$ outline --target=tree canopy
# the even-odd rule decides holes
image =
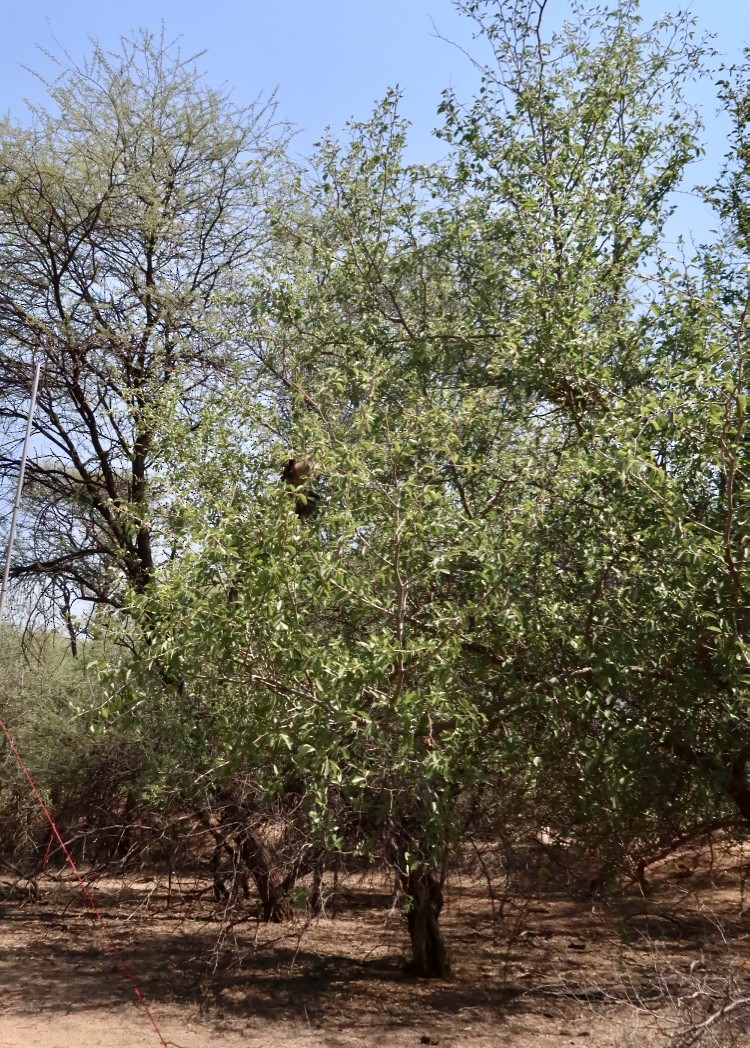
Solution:
[[[251,270],[268,243],[266,200],[279,190],[286,130],[276,121],[274,102],[260,100],[243,109],[203,81],[194,58],[185,58],[164,39],[142,31],[111,55],[97,45],[82,66],[63,67],[59,77],[48,85],[49,107],[33,107],[29,123],[6,121],[0,130],[0,333],[5,347],[0,416],[5,436],[13,436],[24,416],[33,362],[44,365],[36,425],[41,453],[29,466],[27,522],[13,574],[33,600],[81,613],[81,602],[119,606],[124,582],[141,590],[155,569],[148,484],[150,474],[169,467],[161,454],[159,424],[162,402],[173,399],[194,416],[204,391],[225,378],[232,351],[209,322],[215,297],[230,292],[242,272]],[[3,478],[11,478],[15,459],[7,454],[0,462]]]

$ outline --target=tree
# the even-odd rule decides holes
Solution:
[[[444,977],[451,969],[439,925],[441,869],[470,817],[490,809],[499,793],[519,786],[541,798],[540,818],[574,808],[580,758],[596,757],[609,732],[607,703],[590,733],[591,677],[606,683],[592,657],[612,639],[598,617],[612,592],[621,596],[622,623],[636,624],[631,594],[645,591],[650,559],[632,570],[627,536],[653,520],[654,502],[629,454],[635,418],[653,391],[654,326],[643,317],[649,294],[641,292],[680,174],[697,149],[690,117],[680,112],[680,84],[697,66],[688,22],[647,34],[631,8],[586,15],[547,40],[539,25],[543,4],[490,14],[489,4],[471,4],[498,60],[472,109],[445,98],[445,137],[454,147],[447,165],[427,170],[407,164],[396,96],[389,95],[368,123],[352,125],[349,142],[323,141],[312,180],[293,208],[277,212],[278,243],[290,247],[252,286],[255,325],[245,336],[257,354],[248,393],[216,407],[214,439],[183,440],[183,464],[169,498],[182,511],[184,555],[159,571],[160,585],[132,605],[163,641],[145,646],[130,684],[132,699],[165,703],[191,732],[196,776],[217,786],[243,773],[259,784],[261,797],[285,798],[322,848],[379,851],[397,868],[405,892],[415,974]],[[290,456],[307,462],[317,487],[314,511],[299,517],[299,490],[286,490],[279,477]],[[555,766],[560,788],[543,795],[546,771]],[[165,697],[160,681],[178,677],[183,689]],[[128,695],[120,691],[112,709],[127,715]],[[265,376],[266,396],[254,396],[259,368]],[[634,660],[621,643],[622,671]]]
[[[2,432],[12,436],[21,420],[34,361],[42,361],[43,371],[35,429],[37,453],[28,470],[28,514],[12,576],[28,593],[70,613],[91,605],[119,606],[124,584],[142,592],[152,577],[161,552],[154,549],[151,520],[160,510],[149,498],[149,478],[168,467],[160,451],[160,414],[173,403],[192,421],[203,394],[225,379],[234,350],[207,320],[217,296],[229,293],[242,272],[251,269],[268,241],[265,199],[278,191],[286,130],[274,122],[274,103],[257,101],[244,109],[233,104],[226,92],[207,86],[197,68],[197,57],[184,58],[173,45],[144,31],[123,41],[120,53],[106,53],[98,44],[83,65],[70,64],[48,88],[50,108],[33,108],[28,126],[6,120],[0,129],[0,335],[4,344],[0,382]],[[0,461],[0,475],[8,483],[17,463],[7,449]]]
[[[597,448],[587,458],[586,502],[566,517],[564,530],[586,582],[557,606],[576,610],[566,624],[576,648],[555,684],[568,727],[575,721],[580,742],[578,768],[589,762],[580,793],[592,798],[592,768],[606,769],[607,812],[626,807],[628,797],[652,790],[642,807],[652,815],[659,804],[671,804],[678,818],[739,814],[746,824],[750,816],[750,743],[746,715],[748,675],[747,511],[748,445],[746,429],[748,288],[747,275],[747,67],[739,66],[720,82],[720,97],[735,126],[721,179],[707,193],[722,223],[721,235],[686,267],[664,258],[658,270],[659,292],[648,321],[642,316],[644,370],[641,384],[623,397],[598,430]]]
[[[520,6],[503,24],[488,20],[489,4],[466,5],[491,30],[495,56],[538,54],[539,82],[560,90],[530,91],[523,61],[504,63],[470,114],[446,99],[449,138],[459,144],[459,173],[477,191],[469,213],[482,216],[475,247],[466,251],[467,295],[482,291],[485,318],[505,320],[507,309],[520,329],[504,380],[538,398],[535,423],[546,444],[543,473],[530,480],[538,492],[534,511],[526,514],[526,544],[504,586],[516,613],[513,631],[488,601],[483,626],[485,651],[505,654],[504,689],[523,688],[524,698],[506,707],[504,729],[527,741],[539,801],[553,800],[558,825],[620,852],[703,821],[750,813],[750,750],[746,722],[748,674],[746,566],[747,208],[747,70],[741,66],[728,72],[718,92],[735,128],[723,177],[708,193],[724,226],[721,237],[686,266],[663,256],[657,245],[674,185],[697,146],[671,81],[660,78],[671,49],[633,33],[633,9],[608,14],[612,37],[565,27],[572,69],[559,62]],[[684,43],[672,53],[687,75],[696,67],[687,24]],[[508,119],[492,121],[497,102],[507,105]],[[517,259],[502,273],[496,259]],[[599,39],[593,62],[589,41]]]

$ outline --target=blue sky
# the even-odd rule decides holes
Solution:
[[[403,110],[412,121],[411,154],[417,160],[431,160],[441,151],[431,137],[441,90],[451,84],[462,95],[469,96],[477,82],[476,72],[461,51],[438,37],[437,33],[474,52],[471,23],[459,15],[450,0],[216,0],[192,4],[187,0],[130,0],[126,3],[37,0],[6,1],[0,43],[0,111],[22,112],[23,97],[42,98],[41,87],[22,66],[45,70],[50,68],[35,44],[59,52],[62,46],[77,58],[87,50],[87,34],[115,47],[119,36],[142,26],[158,30],[163,19],[169,37],[181,36],[184,52],[208,51],[201,62],[212,82],[232,86],[238,103],[278,87],[280,114],[300,128],[296,147],[304,154],[328,124],[338,131],[351,115],[364,119],[388,85],[400,84],[404,92]],[[750,41],[750,13],[744,14],[741,0],[696,0],[689,6],[703,27],[716,33],[715,47],[731,61],[737,58],[742,44]],[[709,154],[695,170],[695,181],[709,181],[719,164],[725,145],[726,127],[716,120],[712,86],[708,84],[696,89],[696,99],[704,104],[709,127]],[[709,222],[699,206],[684,197],[679,224],[703,236]],[[642,12],[647,21],[678,4],[643,0]],[[569,0],[549,0],[548,12],[555,21],[570,11]]]
[[[440,32],[466,47],[471,47],[471,25],[458,15],[450,0],[235,0],[192,3],[181,0],[136,0],[121,4],[106,2],[96,5],[75,0],[59,5],[40,0],[14,3],[4,15],[0,52],[0,111],[18,111],[22,96],[41,97],[37,84],[20,66],[45,68],[46,62],[34,46],[37,42],[57,52],[55,39],[76,57],[85,51],[87,34],[114,46],[119,36],[141,26],[158,30],[163,19],[169,37],[181,36],[184,52],[207,51],[202,63],[213,83],[225,82],[234,88],[236,101],[248,101],[259,93],[277,88],[281,114],[300,127],[299,148],[305,152],[328,124],[339,129],[352,114],[363,119],[388,86],[398,84],[405,90],[405,108],[425,149],[431,148],[429,140],[441,89],[450,83],[469,91],[476,82],[475,71],[459,50],[436,38],[432,21]]]

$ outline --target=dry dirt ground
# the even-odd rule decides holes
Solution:
[[[175,883],[168,907],[165,884],[156,878],[126,883],[100,880],[93,887],[108,928],[131,968],[168,1044],[185,1048],[266,1048],[419,1048],[422,1044],[450,1048],[558,1048],[562,1046],[750,1045],[750,1005],[734,1004],[750,994],[750,912],[743,907],[748,855],[714,842],[661,863],[651,876],[652,890],[645,896],[634,885],[601,899],[570,883],[519,889],[496,883],[494,904],[480,879],[456,872],[450,879],[443,922],[455,969],[453,981],[421,983],[404,974],[406,942],[403,914],[388,911],[393,901],[384,877],[348,878],[326,916],[310,922],[303,909],[289,926],[257,925],[249,907],[240,921],[229,928],[203,879]],[[27,899],[9,882],[0,891],[0,1048],[147,1048],[160,1042],[110,951],[98,925],[66,874],[40,879],[38,899]],[[699,1039],[674,1040],[691,1028]],[[710,1019],[729,1005],[733,1006],[722,1018]]]

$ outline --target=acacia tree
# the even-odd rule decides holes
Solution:
[[[274,123],[274,104],[260,101],[242,109],[202,80],[195,57],[184,58],[175,47],[143,31],[110,54],[97,45],[83,65],[69,64],[48,87],[49,108],[32,107],[28,124],[6,121],[0,128],[0,333],[4,346],[0,375],[2,433],[11,437],[22,420],[34,362],[43,364],[35,431],[37,452],[28,469],[28,511],[11,576],[30,593],[68,611],[90,604],[118,605],[124,583],[141,592],[153,575],[155,559],[148,488],[150,474],[168,467],[160,454],[159,427],[163,403],[175,403],[192,419],[204,391],[223,381],[234,350],[206,321],[215,296],[227,292],[266,246],[265,199],[279,189],[285,131]],[[0,458],[0,476],[9,482],[17,463],[7,449]]]

